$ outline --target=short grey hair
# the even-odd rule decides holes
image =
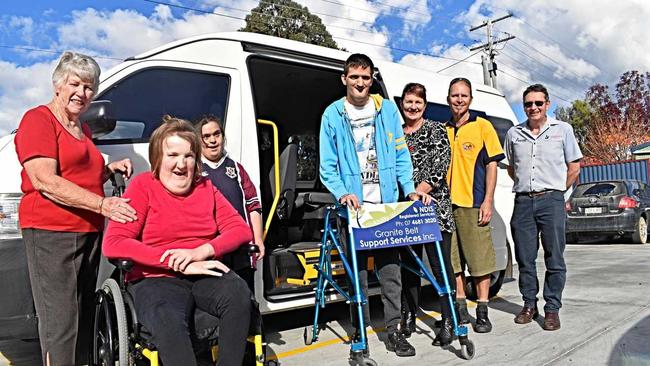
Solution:
[[[70,75],[75,75],[85,82],[92,82],[94,91],[96,92],[99,82],[99,78],[101,71],[99,66],[95,60],[91,57],[80,53],[65,51],[62,55],[52,75],[52,79],[54,86],[59,86],[65,82]]]

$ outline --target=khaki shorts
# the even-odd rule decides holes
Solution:
[[[496,258],[491,236],[491,230],[490,225],[482,226],[478,226],[478,220],[479,208],[474,208],[454,207],[453,212],[456,225],[456,230],[453,234],[452,238],[451,253],[451,260],[454,272],[457,273],[463,272],[466,263],[470,274],[474,277],[477,277],[489,274],[496,271]]]

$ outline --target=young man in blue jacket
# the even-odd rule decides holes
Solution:
[[[379,96],[370,94],[373,78],[374,65],[368,56],[361,54],[353,54],[346,61],[341,79],[346,88],[346,96],[330,104],[323,113],[320,131],[320,179],[341,204],[357,209],[364,203],[390,203],[398,201],[399,187],[410,200],[422,199],[426,204],[431,199],[428,195],[416,192],[412,178],[412,163],[403,133],[397,107],[394,103]],[[401,283],[398,248],[389,248],[372,252],[380,281],[384,313],[384,319],[388,337],[386,344],[388,350],[394,352],[399,356],[415,356],[415,350],[397,329],[400,319]],[[367,256],[365,251],[358,254],[359,276],[362,292],[367,299]],[[369,313],[367,305],[364,309],[364,319],[369,325]],[[357,319],[352,316],[355,325]]]

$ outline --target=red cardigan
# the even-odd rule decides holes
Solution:
[[[179,275],[167,266],[167,260],[161,264],[159,258],[168,249],[184,248],[189,249],[195,248],[207,243],[213,246],[216,258],[220,258],[225,254],[237,249],[242,244],[250,242],[252,238],[250,229],[243,219],[208,179],[201,179],[186,196],[179,196],[169,193],[160,182],[149,172],[134,177],[123,197],[131,199],[130,204],[137,212],[137,221],[125,224],[109,221],[102,247],[103,254],[107,257],[129,259],[135,262],[134,270],[128,276],[129,280],[145,277],[167,277]]]

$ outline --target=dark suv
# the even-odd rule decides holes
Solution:
[[[587,234],[606,235],[614,237],[624,237],[630,239],[635,243],[646,243],[648,239],[647,226],[650,215],[650,189],[646,183],[636,180],[609,180],[579,184],[575,189],[566,203],[567,219],[566,230],[567,242],[576,242],[581,234]]]

